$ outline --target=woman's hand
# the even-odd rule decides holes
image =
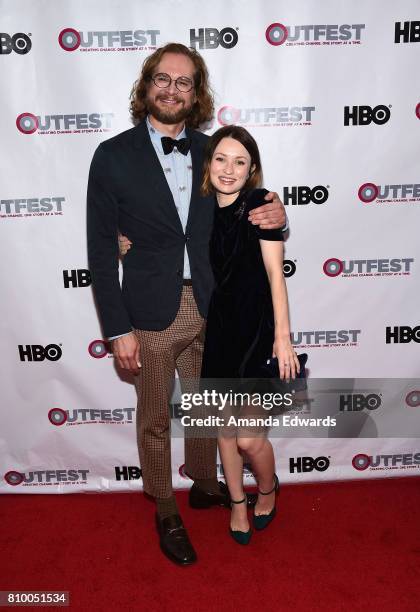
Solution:
[[[289,339],[285,340],[283,339],[275,339],[273,346],[273,357],[277,357],[279,366],[280,375],[280,379],[284,379],[288,381],[296,378],[296,374],[300,372],[300,365],[295,351]]]
[[[118,240],[120,257],[123,257],[128,251],[131,247],[132,243],[127,237],[119,233],[118,234]]]

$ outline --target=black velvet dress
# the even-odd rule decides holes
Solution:
[[[279,241],[283,240],[282,230],[263,230],[248,221],[248,212],[264,203],[264,197],[268,192],[262,189],[257,189],[247,193],[241,193],[235,202],[225,207],[219,207],[216,202],[214,225],[210,243],[210,258],[215,280],[215,287],[210,301],[202,366],[201,378],[259,378],[260,368],[272,354],[274,335],[274,320],[271,293],[258,239]]]

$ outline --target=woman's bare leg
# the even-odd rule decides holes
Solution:
[[[218,440],[219,451],[226,481],[230,494],[232,500],[238,501],[244,498],[243,481],[243,459],[237,444],[236,432],[225,432],[219,433]],[[231,521],[230,525],[232,529],[246,532],[250,529],[247,514],[247,502],[240,504],[232,504]]]
[[[248,432],[239,431],[237,442],[240,449],[247,453],[252,467],[253,472],[257,480],[259,490],[265,493],[272,490],[274,485],[273,476],[275,472],[275,465],[273,448],[270,442],[264,434],[256,435],[253,437],[244,437],[250,433]],[[269,495],[259,495],[255,510],[255,515],[264,514],[269,514],[275,503],[275,493],[274,491]]]

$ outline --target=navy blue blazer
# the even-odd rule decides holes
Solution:
[[[187,128],[187,134],[191,139],[191,153],[193,168],[192,192],[185,234],[172,195],[143,119],[139,125],[101,143],[95,151],[90,168],[87,198],[87,223],[89,264],[96,301],[105,336],[109,337],[129,332],[133,328],[148,330],[164,330],[174,320],[179,308],[183,282],[184,248],[187,244],[194,296],[200,313],[205,318],[214,282],[209,262],[209,243],[214,215],[214,198],[200,196],[202,176],[203,154],[208,137],[200,132]],[[118,229],[132,241],[133,245],[123,260],[123,280],[120,288],[118,269]]]

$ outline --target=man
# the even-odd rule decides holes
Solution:
[[[157,506],[156,520],[162,552],[174,562],[185,565],[196,561],[196,555],[179,515],[172,489],[169,403],[176,368],[183,379],[199,378],[206,316],[213,281],[208,258],[208,245],[212,224],[214,203],[211,197],[200,197],[202,157],[207,136],[193,129],[212,118],[213,106],[206,66],[198,53],[180,44],[171,43],[153,53],[145,62],[139,79],[133,88],[131,110],[136,127],[100,144],[93,157],[89,178],[87,206],[89,265],[104,333],[112,342],[112,350],[119,366],[135,374],[138,397],[137,435],[144,490],[155,498]],[[194,482],[190,492],[190,506],[198,508],[230,504],[227,487],[216,480],[216,440],[212,438],[185,438],[185,467]],[[275,202],[256,209],[252,222],[268,227],[281,227],[285,219],[284,210],[276,195]],[[118,229],[132,241],[132,246],[124,259],[122,289],[119,284],[118,267]]]

